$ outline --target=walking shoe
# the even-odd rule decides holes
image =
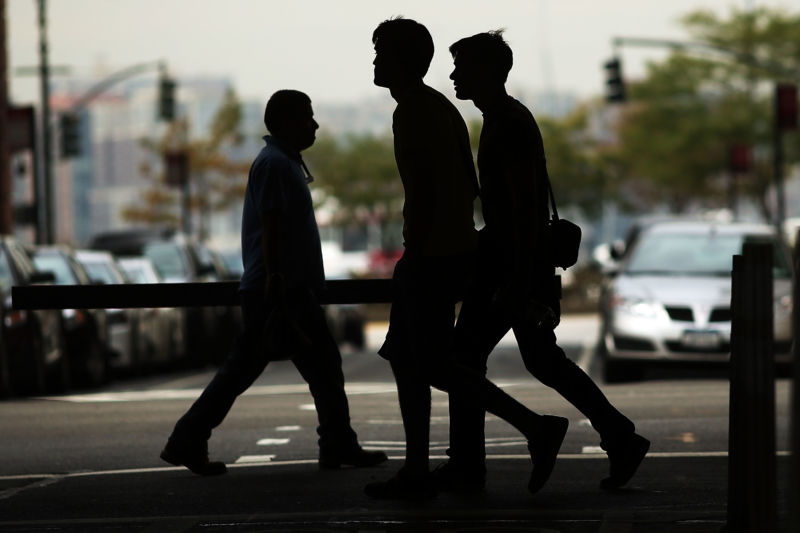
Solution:
[[[528,486],[530,492],[535,494],[544,486],[551,474],[560,448],[567,432],[568,422],[566,418],[548,415],[543,415],[537,426],[537,433],[535,439],[527,443],[533,464],[533,468]]]
[[[635,433],[633,433],[629,438],[617,444],[608,447],[607,452],[610,464],[610,476],[601,480],[600,487],[604,489],[614,489],[622,487],[632,478],[648,451],[650,446],[649,440]]]
[[[331,450],[321,449],[318,462],[320,468],[325,469],[336,469],[342,466],[365,467],[375,466],[386,461],[388,458],[385,452],[381,451],[371,451],[365,450],[357,445],[344,451],[340,450]]]
[[[443,492],[477,492],[481,491],[485,488],[486,480],[486,469],[483,464],[466,466],[459,465],[452,460],[439,464],[432,473],[437,489]]]
[[[365,494],[375,499],[390,500],[399,500],[422,501],[434,498],[437,494],[437,490],[436,485],[431,474],[427,472],[419,475],[414,475],[410,474],[402,467],[397,474],[385,481],[373,482],[366,485],[364,489]]]
[[[194,473],[203,476],[213,476],[225,474],[227,470],[226,466],[223,462],[217,461],[210,461],[208,457],[207,443],[194,447],[183,446],[177,445],[172,439],[168,441],[161,453],[160,458],[167,462],[176,466],[184,466]]]

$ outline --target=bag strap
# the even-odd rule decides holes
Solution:
[[[552,211],[552,219],[557,222],[559,219],[556,203],[552,186],[548,175],[545,172],[545,182],[546,180],[549,196],[550,204]]]

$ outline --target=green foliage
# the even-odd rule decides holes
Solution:
[[[233,161],[227,154],[227,148],[241,143],[241,135],[238,130],[241,119],[241,105],[235,93],[229,90],[214,116],[206,138],[192,140],[188,139],[189,124],[186,119],[179,119],[170,123],[162,137],[158,139],[142,139],[141,144],[151,155],[153,159],[163,162],[164,155],[170,151],[185,151],[189,157],[190,209],[200,214],[200,237],[204,239],[207,223],[205,219],[212,210],[221,211],[243,198],[250,161]],[[179,214],[180,193],[167,183],[162,165],[154,165],[147,161],[141,164],[140,173],[151,181],[151,185],[141,193],[139,198],[124,209],[122,215],[125,220],[152,225],[169,225],[177,227],[180,219]]]
[[[313,146],[304,153],[304,157],[317,179],[314,186],[323,193],[320,203],[333,202],[337,207],[335,214],[336,222],[344,223],[366,217],[376,217],[382,220],[398,220],[402,218],[403,189],[394,158],[393,142],[391,137],[362,134],[339,138],[328,135],[321,135]]]
[[[740,191],[756,199],[768,219],[770,214],[765,197],[773,175],[771,166],[774,82],[781,79],[781,74],[789,71],[800,72],[800,15],[762,7],[749,12],[733,10],[729,18],[722,18],[709,11],[695,11],[682,19],[694,41],[733,52],[735,57],[728,54],[676,51],[663,61],[649,64],[647,76],[629,87],[630,102],[623,111],[618,130],[619,146],[614,155],[622,164],[620,178],[626,187],[635,189],[644,207],[666,201],[677,211],[685,209],[691,202],[699,200],[709,207],[726,206],[729,178],[729,156],[732,146],[739,143],[750,144],[758,156],[750,175],[738,177],[743,182]],[[787,144],[796,145],[797,136],[787,136]],[[796,158],[796,150],[789,147],[789,162]]]

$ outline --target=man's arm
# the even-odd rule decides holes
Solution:
[[[261,241],[263,258],[266,270],[265,294],[279,295],[284,289],[285,276],[280,266],[279,259],[285,254],[286,246],[284,231],[281,232],[283,216],[277,209],[270,209],[261,212],[262,237]]]

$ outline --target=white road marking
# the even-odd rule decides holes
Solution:
[[[1,491],[0,492],[0,500],[8,499],[24,491],[32,489],[41,488],[56,483],[61,480],[65,476],[50,475],[36,481],[20,487],[14,487]],[[19,476],[9,476],[10,479],[28,479],[30,478]],[[42,476],[38,476],[40,479]]]
[[[605,454],[606,452],[599,446],[584,446],[583,445],[581,454]]]
[[[239,457],[235,462],[235,464],[263,463],[270,462],[275,458],[275,455],[245,455]]]
[[[290,442],[290,438],[264,438],[257,441],[257,445],[261,446],[278,445],[285,445]]]
[[[288,426],[279,426],[275,428],[276,431],[281,432],[299,431],[302,427],[298,425],[290,425]]]
[[[51,474],[10,475],[0,476],[0,481],[29,479],[34,480],[48,481],[52,483],[68,478],[113,475],[135,474],[186,471],[185,467],[154,467],[148,468],[117,469],[113,470],[76,472],[61,475]],[[712,457],[728,457],[728,451],[710,451],[708,452],[649,452],[646,457],[655,459],[660,458],[689,458]],[[297,465],[314,465],[318,464],[318,458],[310,459],[275,461],[266,458],[263,463],[248,463],[230,464],[229,467],[238,468],[261,466],[275,467]],[[591,460],[606,459],[605,455],[595,454],[558,454],[558,460]],[[529,454],[487,454],[487,460],[511,460],[530,459]],[[784,457],[792,456],[790,451],[778,451],[775,456]],[[432,460],[448,459],[447,455],[430,455]],[[389,456],[390,460],[404,460],[405,456]]]
[[[302,404],[297,407],[301,410],[308,411],[313,411],[317,408],[316,407],[313,403],[311,404]]]
[[[199,388],[192,388],[188,389],[160,389],[156,390],[104,392],[81,394],[35,397],[30,399],[58,401],[77,403],[102,403],[148,401],[173,400],[193,400],[200,396],[203,390]],[[257,396],[299,394],[309,394],[308,384],[289,384],[287,385],[273,385],[253,386],[243,393],[243,396]],[[396,393],[396,385],[391,383],[354,382],[346,384],[345,389],[348,396]],[[499,387],[504,388],[531,384],[526,380],[496,383]],[[446,394],[439,391],[434,390],[435,395]]]
[[[581,419],[580,421],[579,419],[578,425],[582,427],[589,426],[587,427],[592,427],[590,420],[586,419]]]

